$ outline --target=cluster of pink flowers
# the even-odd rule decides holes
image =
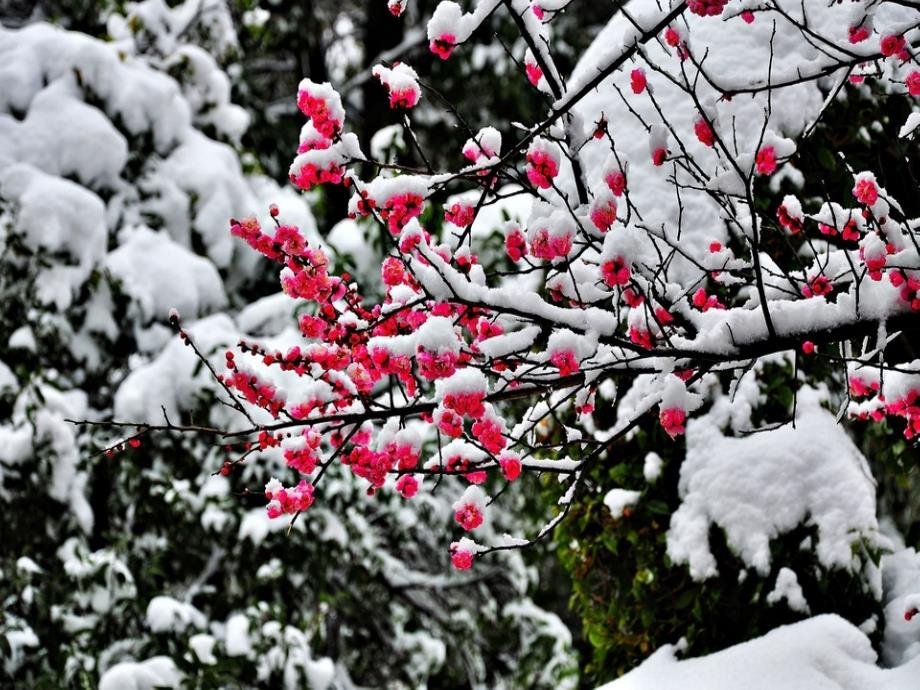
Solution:
[[[306,163],[300,167],[297,173],[291,172],[290,179],[293,184],[299,188],[306,191],[310,189],[314,186],[325,184],[339,184],[343,181],[345,173],[345,168],[334,163],[330,163],[327,167],[323,168],[311,163]]]
[[[631,278],[631,271],[627,262],[621,257],[617,257],[603,263],[601,267],[602,275],[604,282],[610,287],[627,285]]]
[[[456,372],[459,355],[452,351],[448,350],[440,352],[432,352],[419,347],[416,356],[419,375],[430,381],[449,377]]]
[[[311,474],[315,469],[318,462],[318,450],[321,443],[321,435],[309,429],[304,435],[305,439],[304,445],[300,447],[286,448],[284,451],[284,458],[288,466],[303,474]]]
[[[505,447],[507,442],[503,434],[503,427],[493,416],[489,415],[477,420],[472,426],[472,433],[489,453],[496,454],[500,453]]]
[[[483,403],[485,398],[485,393],[481,391],[469,391],[467,392],[450,392],[445,395],[442,402],[444,407],[463,417],[468,417],[472,419],[480,419],[485,413],[485,408]]]
[[[722,13],[728,0],[689,0],[687,4],[688,9],[693,13],[700,16],[718,16]]]
[[[226,351],[226,366],[230,375],[220,375],[219,381],[236,390],[250,403],[257,405],[266,410],[276,419],[279,415],[286,401],[281,397],[277,395],[278,391],[274,385],[260,381],[255,374],[238,369],[233,352]]]
[[[391,196],[379,210],[380,217],[387,222],[389,231],[394,235],[398,235],[409,221],[421,215],[424,207],[424,200],[422,196],[411,192]]]
[[[528,166],[526,171],[529,181],[535,186],[542,189],[549,189],[552,185],[552,181],[559,173],[559,161],[557,155],[544,143],[539,140],[530,148],[526,156]]]
[[[570,350],[560,350],[552,353],[550,357],[550,363],[557,367],[561,376],[567,376],[575,374],[580,371],[580,367],[579,362],[574,352]]]
[[[267,510],[269,518],[275,518],[285,514],[295,514],[308,509],[314,501],[313,485],[302,479],[295,487],[285,488],[278,479],[272,478],[265,486],[265,496],[268,501]]]
[[[314,83],[304,80],[299,87],[297,103],[299,108],[304,115],[310,118],[315,129],[327,139],[331,139],[341,132],[343,124],[343,119],[337,115],[341,108],[340,101],[337,108],[329,103],[329,96]]]
[[[859,241],[862,236],[859,227],[858,221],[854,218],[850,218],[844,225],[843,230],[839,233],[843,240],[848,241]],[[834,227],[823,223],[819,223],[819,231],[824,235],[833,237],[838,235],[838,230]]]
[[[916,389],[911,389],[903,396],[895,400],[886,403],[885,411],[888,416],[901,417],[907,421],[904,433],[905,438],[910,439],[920,436],[920,390]]]
[[[567,257],[572,248],[572,235],[570,232],[563,234],[555,234],[551,233],[546,229],[540,229],[534,233],[531,243],[530,252],[534,257],[550,261],[555,259]]]
[[[908,304],[913,311],[920,311],[920,279],[913,277],[909,277],[905,272],[898,270],[889,271],[889,280],[893,286],[900,288],[899,296],[902,301]]]
[[[397,441],[393,441],[385,445],[383,451],[398,469],[404,471],[413,469],[418,465],[419,459],[419,449],[414,445]]]
[[[453,204],[445,213],[445,220],[453,224],[458,227],[466,227],[472,224],[475,218],[476,212],[475,207],[464,203],[458,202]]]
[[[357,476],[367,480],[372,486],[371,491],[383,487],[386,481],[386,476],[393,468],[396,461],[392,456],[385,452],[376,452],[367,446],[355,444],[350,452],[342,455],[342,462],[350,467],[352,472]]]
[[[700,288],[692,295],[692,304],[700,310],[705,312],[711,309],[725,309],[725,305],[721,303],[717,296],[713,295],[708,295],[704,288]]]
[[[808,298],[825,296],[829,294],[833,291],[833,286],[828,278],[824,275],[820,274],[810,280],[802,286],[801,290],[804,297]]]

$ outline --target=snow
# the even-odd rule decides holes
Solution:
[[[246,616],[240,612],[232,615],[227,619],[224,634],[224,644],[226,652],[228,656],[243,656],[248,657],[253,654],[253,649],[249,634],[249,622]]]
[[[145,621],[148,628],[154,633],[171,632],[181,633],[190,627],[204,628],[206,621],[205,615],[188,603],[181,602],[171,597],[163,595],[151,599],[146,610]]]
[[[774,605],[785,600],[788,606],[791,610],[803,613],[809,613],[809,607],[800,586],[795,572],[787,567],[782,567],[777,576],[774,589],[768,593],[766,600],[769,604]]]
[[[824,567],[852,568],[859,563],[851,545],[861,537],[875,543],[878,537],[874,484],[865,459],[830,412],[821,407],[819,394],[811,389],[801,389],[795,423],[741,437],[723,436],[719,428],[719,415],[727,421],[730,406],[725,398],[711,414],[691,419],[687,427],[687,456],[681,467],[679,490],[682,502],[672,517],[667,536],[668,554],[675,563],[686,563],[694,579],[703,579],[717,575],[716,561],[709,548],[708,537],[711,523],[724,529],[730,546],[746,564],[765,576],[771,567],[770,540],[802,523],[817,527],[816,555]]]
[[[213,650],[217,640],[211,635],[204,633],[200,633],[189,637],[189,645],[195,656],[202,664],[209,665],[213,665],[217,663],[217,659],[214,655]]]
[[[210,380],[207,372],[199,370],[196,355],[176,336],[166,346],[150,363],[146,363],[131,372],[120,386],[115,396],[115,416],[120,419],[129,419],[158,425],[163,422],[162,404],[171,419],[179,419],[179,409],[188,409],[203,386],[216,385]],[[222,313],[200,320],[186,328],[202,352],[211,354],[218,348],[234,345],[237,341],[239,333],[230,318]]]
[[[27,244],[34,249],[65,253],[69,260],[65,266],[59,264],[45,270],[38,283],[40,299],[64,309],[70,305],[74,290],[87,279],[93,267],[105,255],[107,238],[104,204],[97,195],[73,182],[50,175],[28,164],[20,163],[4,166],[2,151],[0,147],[0,195],[17,206],[15,231],[23,235]]]
[[[103,673],[99,681],[99,690],[154,690],[158,688],[179,688],[184,676],[179,670],[173,660],[165,656],[158,656],[139,663],[133,662],[124,662],[116,664]]]
[[[638,667],[621,678],[602,686],[599,690],[775,690],[914,690],[920,668],[920,656],[896,669],[882,669],[875,666],[876,655],[867,636],[852,624],[835,615],[822,615],[776,629],[761,637],[704,657],[678,660],[679,646],[667,645],[657,651]]]
[[[28,653],[28,649],[39,647],[39,640],[32,629],[25,623],[23,628],[5,631],[3,635],[9,647],[9,655],[4,654],[3,667],[6,674],[12,676],[25,660]]]
[[[623,517],[625,510],[637,504],[642,492],[617,488],[613,488],[606,493],[603,501],[609,510],[612,517],[616,519]]]
[[[123,287],[135,302],[144,322],[156,319],[167,321],[170,309],[176,308],[180,314],[193,318],[206,315],[225,306],[227,301],[222,280],[214,264],[173,241],[167,234],[154,232],[148,228],[140,228],[122,231],[127,235],[118,248],[106,257],[105,264],[122,282]]]
[[[644,459],[643,471],[643,475],[647,482],[652,483],[656,481],[661,474],[663,464],[663,460],[657,453],[649,452]]]

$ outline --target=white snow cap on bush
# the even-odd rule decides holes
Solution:
[[[729,545],[746,564],[765,576],[771,566],[770,541],[804,522],[817,528],[816,554],[824,567],[852,568],[859,562],[851,546],[861,538],[876,542],[878,534],[875,500],[875,488],[865,459],[831,413],[821,407],[819,394],[811,389],[799,390],[796,423],[741,437],[723,436],[711,415],[690,419],[687,431],[687,456],[681,467],[680,490],[682,503],[672,517],[668,535],[668,554],[675,563],[688,563],[692,577],[700,580],[717,575],[716,562],[709,548],[709,531],[711,523],[725,530]]]

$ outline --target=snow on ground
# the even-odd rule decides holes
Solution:
[[[881,669],[876,664],[876,655],[867,636],[850,623],[835,615],[822,615],[776,629],[761,637],[704,657],[677,660],[680,645],[667,645],[658,650],[641,665],[621,678],[602,686],[601,690],[916,690],[920,676],[920,656],[896,669]]]

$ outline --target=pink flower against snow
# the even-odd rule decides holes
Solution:
[[[688,0],[687,5],[688,9],[693,13],[700,16],[717,16],[722,13],[728,0]]]
[[[475,207],[464,203],[459,202],[451,205],[451,207],[446,211],[444,216],[446,221],[451,223],[458,227],[466,227],[472,224],[475,218],[476,212]]]
[[[382,83],[388,90],[390,108],[411,108],[417,104],[421,93],[418,81],[418,76],[414,69],[404,63],[395,63],[391,69],[379,64],[374,66],[371,74]]]
[[[530,182],[535,186],[542,189],[549,189],[552,185],[552,181],[559,173],[559,157],[552,144],[545,139],[537,138],[531,145],[526,156],[527,164],[527,176]]]
[[[628,285],[631,277],[631,271],[627,262],[621,257],[616,257],[603,263],[601,269],[604,282],[611,287]]]
[[[502,469],[503,474],[508,481],[514,481],[520,476],[522,469],[522,464],[518,454],[513,452],[503,453],[499,459],[499,463]]]
[[[553,365],[557,367],[561,376],[569,376],[580,372],[580,366],[575,353],[569,350],[553,352],[549,360]]]
[[[298,106],[304,115],[311,118],[313,125],[317,131],[327,138],[331,139],[341,131],[345,117],[345,112],[339,94],[327,83],[318,84],[308,79],[304,79],[300,83],[298,89]]]
[[[669,436],[673,439],[685,432],[686,411],[680,408],[669,408],[660,410],[659,420],[662,427]]]
[[[769,176],[773,174],[777,167],[777,162],[774,146],[764,146],[757,153],[755,162],[757,174]]]
[[[438,56],[442,60],[447,60],[455,49],[456,45],[456,38],[454,34],[448,33],[443,33],[436,38],[431,40],[429,44],[430,51]]]
[[[615,199],[600,195],[591,203],[590,218],[595,227],[602,232],[607,232],[617,219],[617,205]]]
[[[458,392],[445,394],[443,402],[444,406],[462,416],[478,419],[484,414],[485,410],[483,403],[485,396],[485,392],[471,392]]]
[[[807,284],[803,285],[801,290],[804,297],[808,298],[825,296],[829,294],[833,291],[833,286],[827,276],[821,274],[811,279]]]
[[[906,51],[906,42],[903,35],[886,35],[881,38],[880,43],[880,51],[885,57],[897,56],[901,59],[907,60],[909,56]]]
[[[527,252],[526,240],[524,234],[520,229],[515,227],[507,233],[505,240],[505,247],[507,255],[514,261],[520,261]]]
[[[691,300],[693,305],[702,311],[705,312],[711,309],[725,309],[725,305],[720,302],[717,296],[713,295],[708,295],[704,288],[699,288],[694,294]]]
[[[278,479],[272,478],[265,486],[265,496],[268,501],[267,510],[269,518],[273,519],[285,514],[294,514],[308,509],[314,501],[313,486],[305,480],[301,480],[296,487],[285,488]]]
[[[703,118],[699,118],[694,125],[694,131],[699,141],[708,147],[713,147],[715,140],[715,135],[709,123]]]
[[[543,77],[543,71],[538,62],[530,50],[528,49],[525,55],[524,65],[528,80],[535,88]]]
[[[848,39],[851,44],[856,44],[866,40],[870,35],[870,30],[865,25],[849,26],[848,33]]]
[[[914,70],[908,76],[905,83],[910,95],[916,97],[920,97],[920,71]]]
[[[857,177],[852,193],[859,202],[867,206],[872,206],[878,201],[878,188],[873,174],[869,173],[860,173]]]
[[[417,494],[419,486],[418,481],[413,475],[403,475],[396,481],[396,491],[405,498],[409,499],[413,497]]]
[[[607,173],[604,178],[605,182],[613,194],[618,197],[622,195],[626,187],[626,177],[624,172],[617,169]]]
[[[451,561],[454,568],[458,570],[466,570],[472,567],[475,555],[477,551],[477,545],[471,540],[467,538],[461,538],[458,542],[454,542],[450,545]]]
[[[491,417],[485,417],[472,425],[472,433],[487,451],[494,455],[499,453],[503,450],[507,443],[503,433],[503,428],[500,423]]]
[[[636,68],[631,71],[630,78],[630,82],[631,88],[634,94],[641,94],[647,88],[647,79],[644,70],[641,68]]]
[[[464,530],[471,531],[477,528],[483,524],[486,501],[486,497],[483,491],[476,485],[472,485],[467,487],[464,493],[454,505],[454,519]]]

